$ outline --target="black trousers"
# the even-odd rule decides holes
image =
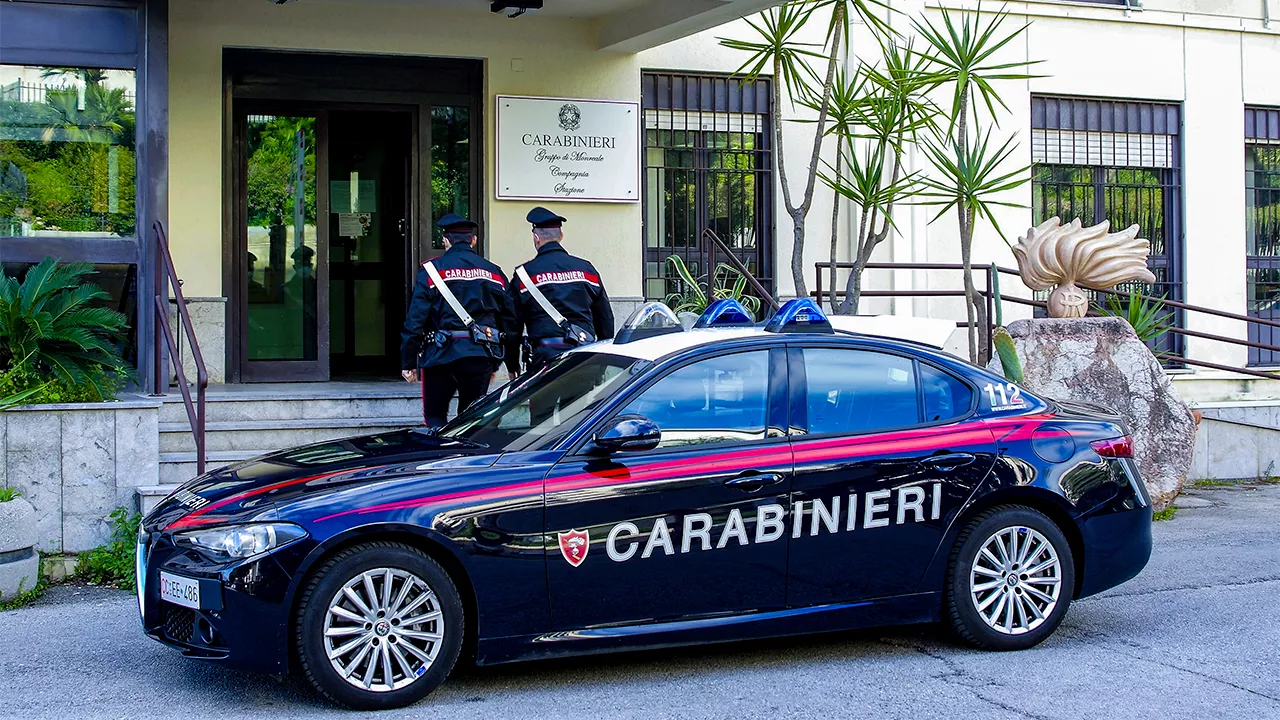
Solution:
[[[458,408],[460,412],[487,392],[491,377],[495,369],[492,359],[475,357],[461,359],[441,365],[421,369],[423,415],[426,427],[439,427],[446,424],[449,404],[455,392],[458,396]]]

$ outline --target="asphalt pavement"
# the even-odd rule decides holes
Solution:
[[[1074,604],[1059,632],[1037,648],[1017,653],[986,653],[947,645],[928,627],[871,631],[524,664],[457,672],[434,694],[416,706],[379,715],[388,718],[718,718],[1053,718],[1280,718],[1280,485],[1194,491],[1173,520],[1156,524],[1154,557],[1141,576],[1120,587]],[[140,635],[133,596],[122,591],[59,586],[34,606],[0,614],[0,718],[42,719],[167,717],[184,720],[283,717],[355,717],[317,700],[301,682],[238,673],[192,661]]]

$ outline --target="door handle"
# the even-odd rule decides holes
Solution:
[[[957,452],[959,453],[947,453],[935,455],[926,458],[921,461],[926,466],[947,472],[972,463],[976,459],[974,455],[969,453]]]
[[[748,471],[724,482],[725,486],[746,491],[755,491],[767,486],[773,485],[783,482],[784,476],[779,473],[761,473],[754,471]]]

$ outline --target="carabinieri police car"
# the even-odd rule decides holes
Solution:
[[[1105,409],[1044,399],[926,344],[837,331],[810,300],[800,298],[758,327],[736,302],[718,301],[687,331],[664,305],[651,304],[635,312],[614,340],[584,346],[484,397],[439,431],[412,429],[308,445],[215,470],[184,484],[144,519],[138,539],[138,597],[145,633],[191,657],[272,673],[297,672],[327,697],[352,708],[389,708],[416,702],[443,682],[463,653],[479,664],[897,624],[939,622],[963,643],[992,650],[1028,649],[1055,631],[1072,601],[1134,578],[1150,557],[1152,512],[1123,421]]]

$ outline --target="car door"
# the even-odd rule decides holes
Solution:
[[[798,531],[790,543],[788,605],[803,606],[914,593],[953,516],[994,463],[995,443],[987,427],[971,420],[976,395],[970,386],[935,365],[904,355],[864,348],[819,346],[789,349],[793,449],[796,474],[793,484],[793,505]]]
[[[568,456],[551,470],[546,481],[547,572],[553,628],[557,630],[783,608],[788,535],[787,506],[792,476],[791,452],[787,434],[786,350],[777,348],[724,353],[683,364],[632,395],[615,415],[642,413],[662,428],[662,440],[657,449],[593,457],[583,454]]]

